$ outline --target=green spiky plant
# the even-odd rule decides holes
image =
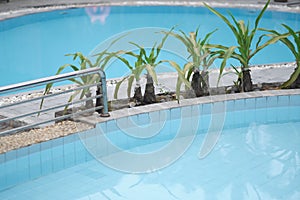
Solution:
[[[274,30],[262,29],[263,30],[272,33],[267,35],[273,38],[275,37],[282,36],[284,37],[279,40],[286,45],[293,55],[295,59],[296,63],[296,67],[294,71],[288,80],[282,84],[281,88],[300,88],[300,31],[296,32],[290,27],[288,25],[282,24],[282,26],[289,32],[285,33],[280,33]],[[293,38],[294,42],[290,39],[287,37],[290,36]]]
[[[110,54],[109,55],[108,50],[112,44],[113,45],[119,38],[118,39],[112,42],[109,47],[100,53],[96,55],[97,57],[96,61],[94,63],[80,52],[77,52],[73,54],[68,54],[65,56],[69,56],[73,57],[73,61],[74,61],[78,59],[79,61],[79,67],[76,66],[72,64],[66,64],[62,66],[57,70],[56,75],[58,75],[62,73],[66,68],[70,68],[74,71],[85,70],[83,69],[98,67],[104,70],[105,67],[111,58],[114,56]],[[99,82],[100,78],[97,74],[82,76],[79,80],[72,78],[68,80],[72,82],[73,83],[82,86],[94,84]],[[77,90],[71,95],[70,96],[68,100],[68,103],[72,102],[75,97],[79,95],[79,99],[87,98],[91,97],[91,93],[90,88],[86,88],[78,90]],[[43,95],[45,95],[49,94],[53,86],[53,83],[51,83],[46,85]],[[91,108],[94,106],[92,98],[85,101],[85,107],[87,108]],[[44,98],[43,98],[40,104],[40,109],[42,109],[44,102]],[[68,108],[68,106],[67,105],[64,109],[65,113]]]
[[[234,74],[238,77],[237,78],[234,82],[233,80],[233,85],[234,83],[232,90],[231,88],[231,92],[240,92],[242,90],[241,85],[243,74],[241,70],[239,70],[241,69],[234,66],[232,64],[231,67],[233,70],[234,71],[230,71],[222,74],[222,76],[226,76],[228,74]]]
[[[271,0],[268,0],[264,7],[260,12],[255,21],[254,27],[251,31],[248,21],[247,26],[243,20],[238,21],[229,11],[228,13],[232,19],[233,23],[223,15],[205,3],[204,4],[208,9],[222,19],[232,32],[238,44],[236,50],[232,53],[231,57],[239,61],[241,65],[242,75],[241,87],[242,91],[240,92],[244,92],[252,91],[253,87],[250,70],[250,60],[260,51],[266,47],[270,45],[275,43],[284,36],[280,36],[274,37],[268,40],[262,44],[260,44],[264,35],[261,35],[253,48],[252,45],[254,37],[257,32],[259,23]],[[216,45],[215,47],[225,51],[231,47],[224,46],[220,45]],[[219,80],[221,77],[225,66],[220,68]]]
[[[203,39],[199,38],[199,26],[195,32],[190,32],[189,35],[183,32],[184,31],[179,31],[180,33],[171,32],[170,35],[174,37],[180,41],[184,44],[189,54],[188,59],[191,59],[184,66],[182,70],[178,70],[178,65],[173,62],[169,62],[178,72],[180,71],[179,75],[183,74],[189,82],[192,76],[191,85],[193,89],[196,96],[197,97],[209,95],[209,75],[208,68],[213,64],[216,59],[220,57],[221,51],[225,56],[225,52],[222,50],[216,51],[212,51],[212,49],[209,45],[208,41],[211,36],[216,30],[212,31],[205,35]],[[177,87],[181,87],[182,81],[183,80],[180,75],[178,81]],[[226,57],[224,60],[225,62],[221,62],[224,66],[226,62]],[[180,88],[179,88],[176,89],[177,93]],[[228,50],[232,51],[231,49]]]
[[[221,50],[217,51],[213,51],[208,41],[211,36],[216,30],[212,31],[205,35],[203,39],[199,38],[199,28],[194,32],[187,34],[182,31],[179,33],[171,32],[169,34],[177,39],[182,42],[185,46],[189,54],[188,59],[191,59],[183,66],[182,70],[177,63],[169,61],[170,65],[176,69],[178,73],[178,77],[176,87],[176,95],[178,99],[182,82],[188,87],[192,87],[196,96],[198,97],[206,95],[209,95],[209,75],[208,68],[213,64],[216,59],[222,57],[219,55],[223,55],[223,59],[221,67],[225,66],[227,58],[230,56],[234,48],[229,48],[225,51]],[[187,84],[188,80],[192,83]]]
[[[119,82],[117,84],[115,92],[115,98],[120,86],[127,78],[128,82],[127,93],[129,98],[132,85],[134,79],[136,82],[134,98],[139,101],[136,103],[150,104],[156,102],[156,98],[154,88],[154,83],[158,84],[157,76],[155,68],[164,61],[158,61],[158,57],[165,42],[169,34],[166,34],[158,45],[155,43],[148,54],[145,48],[133,42],[129,43],[133,45],[138,48],[140,54],[137,54],[133,51],[126,52],[123,54],[133,57],[137,59],[133,67],[127,59],[121,56],[116,53],[118,59],[119,59],[131,70],[131,74],[129,76],[125,77]],[[144,96],[142,102],[139,102],[141,97],[141,89],[139,85],[142,73],[146,69],[146,75],[147,81],[145,89]],[[174,28],[173,28],[168,32],[170,33]]]
[[[121,84],[125,82],[126,80],[128,84],[127,89],[127,95],[129,99],[131,96],[131,91],[133,84],[134,80],[135,82],[134,93],[133,100],[136,104],[137,105],[141,105],[143,102],[143,98],[141,88],[140,79],[141,81],[141,76],[144,70],[152,71],[153,69],[148,65],[144,64],[143,59],[143,54],[141,50],[139,54],[135,54],[131,52],[126,52],[125,54],[131,55],[135,57],[136,57],[137,60],[135,62],[133,67],[128,60],[123,57],[122,57],[117,54],[115,56],[120,60],[130,69],[131,73],[118,82],[117,82],[114,93],[114,98],[116,99],[118,98],[118,94]],[[153,74],[154,79],[157,83],[157,78],[155,72],[151,72],[151,74]]]

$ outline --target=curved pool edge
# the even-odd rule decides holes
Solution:
[[[180,100],[180,104],[176,101],[172,101],[141,106],[129,108],[124,108],[119,110],[111,111],[110,113],[110,117],[105,118],[101,117],[96,117],[94,116],[81,118],[76,120],[83,124],[92,125],[91,127],[85,130],[83,128],[82,130],[78,129],[73,132],[71,130],[69,134],[63,134],[62,136],[50,137],[50,136],[43,140],[43,138],[37,142],[33,142],[29,144],[25,142],[24,146],[20,144],[7,148],[1,149],[0,155],[26,147],[61,138],[79,134],[89,130],[92,130],[104,124],[116,122],[118,119],[141,115],[144,115],[148,113],[153,113],[161,111],[174,110],[179,110],[184,107],[189,107],[206,104],[213,104],[213,103],[239,100],[243,100],[267,97],[273,97],[297,95],[300,95],[300,89],[283,89],[279,90],[275,90],[257,91],[244,93],[226,94],[210,96],[201,97],[197,98],[185,99]],[[44,129],[39,129],[43,132]],[[5,140],[5,137],[1,138]]]
[[[168,134],[160,134],[154,138],[150,135],[151,140],[145,140],[142,138],[131,137],[126,140],[123,138],[129,136],[126,131],[132,131],[134,127],[126,127],[129,129],[122,129],[122,125],[128,124],[129,120],[142,126],[136,126],[145,129],[144,125],[149,123],[148,117],[157,116],[152,122],[159,124],[163,114],[171,117],[163,118],[173,123],[172,127],[170,123],[166,124],[164,131],[178,128],[177,126],[184,122],[189,122],[184,126],[192,130],[185,133],[178,138],[193,138],[195,134],[209,134],[213,114],[223,114],[221,113],[213,113],[214,108],[221,105],[226,106],[225,112],[226,116],[221,127],[224,130],[248,126],[252,127],[253,123],[263,124],[299,122],[300,94],[300,89],[289,89],[287,90],[272,90],[243,93],[220,95],[181,100],[179,105],[176,101],[148,105],[115,111],[111,112],[111,118],[97,118],[95,128],[79,132],[62,137],[52,139],[47,141],[16,149],[0,154],[0,169],[6,169],[7,173],[0,174],[0,193],[6,189],[27,181],[32,180],[91,160],[100,159],[94,155],[103,156],[113,154],[119,155],[119,149],[114,148],[104,145],[99,145],[101,141],[111,141],[113,145],[117,145],[124,149],[128,147],[135,147],[149,143],[172,139],[173,136],[178,137],[175,131]],[[194,117],[198,118],[201,117],[196,123]],[[246,115],[250,111],[253,115]],[[266,112],[270,107],[272,111]],[[226,105],[219,102],[227,102]],[[29,166],[24,170],[23,166]],[[20,178],[17,174],[23,174]],[[145,133],[147,137],[150,133]],[[119,137],[121,133],[123,137]],[[22,173],[25,171],[26,175]]]
[[[180,0],[172,1],[138,1],[133,0],[129,1],[119,1],[111,2],[101,1],[89,2],[87,3],[83,1],[79,1],[78,3],[66,3],[57,1],[44,4],[31,5],[29,4],[23,3],[24,5],[17,6],[17,4],[15,8],[8,7],[4,3],[2,9],[0,7],[0,20],[4,20],[12,18],[19,17],[24,15],[37,13],[57,10],[77,8],[81,8],[91,6],[203,6],[203,2],[193,1],[178,1]],[[265,3],[260,3],[239,1],[233,4],[229,2],[210,1],[208,4],[214,7],[235,8],[239,8],[258,9],[263,7]],[[276,4],[272,1],[268,8],[270,10],[286,12],[293,12],[300,13],[300,6],[290,7],[286,5]]]
[[[181,99],[179,104],[177,101],[172,101],[141,106],[131,108],[127,108],[110,112],[110,118],[86,118],[87,122],[96,124],[109,121],[114,120],[125,117],[157,111],[183,107],[196,105],[203,104],[213,103],[234,100],[249,99],[263,97],[285,96],[296,95],[300,95],[300,89],[283,89],[279,90],[273,90],[257,91],[241,93],[227,94],[208,96],[196,98],[186,99]]]

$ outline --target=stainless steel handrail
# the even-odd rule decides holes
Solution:
[[[53,111],[57,109],[84,102],[84,101],[96,99],[96,103],[95,107],[62,116],[55,118],[53,115],[53,118],[29,124],[19,127],[15,127],[11,129],[3,131],[0,130],[0,135],[13,133],[18,131],[22,131],[31,128],[51,122],[56,121],[63,119],[69,118],[73,115],[83,114],[89,112],[93,110],[98,112],[102,117],[109,117],[107,100],[106,77],[104,71],[99,68],[90,68],[83,70],[62,74],[48,77],[7,86],[0,87],[0,99],[5,94],[10,94],[13,92],[18,92],[32,88],[49,84],[53,84],[59,82],[81,77],[94,74],[98,74],[100,78],[100,82],[85,85],[81,85],[74,88],[68,89],[57,93],[47,94],[29,99],[22,100],[15,103],[6,104],[0,107],[0,116],[1,114],[1,109],[16,106],[16,105],[21,106],[27,103],[40,100],[45,99],[45,100],[51,97],[58,97],[61,95],[65,95],[68,93],[77,91],[86,88],[97,87],[96,94],[86,98],[70,102],[68,102],[43,109],[38,107],[37,110],[26,112],[20,113],[10,117],[4,116],[5,118],[0,120],[0,126],[2,122],[3,123],[25,117],[30,116],[36,115],[44,112]]]

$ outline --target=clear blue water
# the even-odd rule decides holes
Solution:
[[[126,132],[121,131],[114,120],[100,124],[96,130],[79,133],[80,141],[77,135],[73,135],[24,148],[4,154],[0,154],[0,199],[120,199],[128,200],[137,199],[232,199],[236,200],[245,199],[277,199],[298,200],[300,196],[300,110],[300,95],[267,97],[227,101],[226,106],[225,122],[220,137],[212,151],[205,157],[200,159],[199,152],[204,141],[213,118],[211,114],[215,104],[205,104],[186,108],[192,111],[199,109],[200,115],[189,118],[189,115],[184,117],[189,122],[186,126],[185,136],[176,137],[176,132],[182,123],[181,108],[174,108],[170,110],[156,112],[162,119],[162,113],[167,112],[167,120],[159,133],[149,138],[135,138],[128,136]],[[164,148],[174,140],[178,141],[179,146],[174,146],[172,152],[184,144],[184,140],[192,136],[193,129],[197,130],[196,136],[191,144],[179,159],[157,170],[153,169],[145,173],[126,173],[108,167],[93,157],[90,153],[92,148],[98,148],[106,159],[115,161],[116,156],[125,151],[140,154],[151,153]],[[147,131],[139,132],[146,136],[153,130],[146,127],[149,122],[147,113],[128,118]],[[105,138],[122,150],[121,152],[114,152],[104,143],[98,142],[104,137],[100,131],[105,131]],[[141,160],[132,160],[120,159],[116,161],[122,165],[133,164],[137,166],[142,165]],[[148,168],[160,162],[162,158],[158,156],[153,159]]]
[[[47,76],[54,75],[58,67],[64,64],[72,62],[70,58],[63,55],[80,51],[87,55],[100,44],[112,36],[124,32],[137,28],[154,27],[169,29],[175,25],[179,26],[176,28],[188,32],[193,31],[200,25],[200,33],[203,34],[218,28],[219,30],[211,37],[211,42],[216,43],[221,43],[225,45],[234,45],[233,38],[224,23],[206,9],[201,7],[188,7],[178,6],[174,7],[160,6],[152,6],[123,7],[115,6],[110,8],[110,12],[105,19],[105,22],[97,19],[92,20],[85,9],[75,9],[63,10],[29,15],[4,21],[0,21],[0,86],[11,84],[43,77]],[[283,23],[287,24],[296,30],[300,29],[299,25],[300,17],[300,13],[290,13],[267,11],[261,22],[261,27],[283,31],[285,30],[280,25]],[[252,60],[251,64],[257,64],[283,62],[289,62],[294,60],[288,49],[281,44],[276,44],[264,50],[260,53]],[[258,10],[233,9],[229,10],[239,19],[252,22],[254,18],[258,14]],[[108,78],[118,77],[124,75],[127,71],[126,67],[117,64],[109,67],[106,74]],[[228,9],[218,9],[223,13]],[[169,57],[165,58],[163,53],[161,59],[169,59]],[[147,37],[141,36],[142,40]]]
[[[146,174],[138,174],[122,173],[106,167],[94,160],[48,175],[3,191],[0,194],[1,199],[109,199],[115,200],[120,199],[128,200],[137,199],[182,199],[186,200],[193,199],[252,199],[277,199],[296,200],[300,198],[300,131],[300,122],[295,123],[271,124],[266,125],[254,123],[247,127],[232,129],[223,131],[220,139],[213,151],[204,159],[199,159],[197,155],[205,134],[198,135],[190,149],[178,160],[172,165],[158,171]],[[133,149],[131,151],[152,150],[166,144],[166,142],[158,142]]]

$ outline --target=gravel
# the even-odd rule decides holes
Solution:
[[[93,128],[93,126],[85,123],[70,121],[63,121],[52,125],[48,126],[44,128],[34,129],[28,131],[16,133],[11,135],[0,136],[0,154],[12,150],[38,143],[61,137],[75,133]]]

